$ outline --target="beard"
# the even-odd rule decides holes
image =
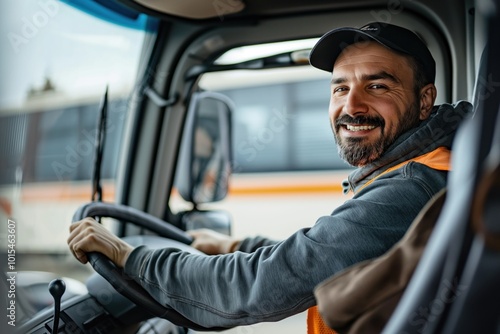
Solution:
[[[369,164],[382,156],[389,146],[393,144],[398,137],[403,133],[418,125],[420,121],[419,118],[419,103],[415,102],[399,117],[398,129],[386,128],[384,119],[379,117],[372,117],[366,116],[352,117],[348,115],[344,115],[335,120],[335,125],[331,124],[340,157],[350,165],[360,167]],[[381,132],[380,137],[374,142],[370,142],[365,138],[356,137],[354,138],[341,138],[339,135],[340,126],[345,124],[364,125],[372,125],[378,127]]]

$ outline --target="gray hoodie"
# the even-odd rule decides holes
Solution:
[[[125,272],[139,283],[160,303],[172,307],[189,319],[205,327],[232,327],[266,321],[276,321],[301,312],[315,305],[313,290],[317,284],[336,273],[355,263],[382,255],[403,236],[410,224],[430,198],[446,185],[447,172],[431,168],[418,162],[410,162],[395,170],[385,173],[389,168],[442,147],[450,148],[457,128],[462,119],[472,111],[472,106],[466,102],[460,102],[454,105],[446,104],[435,107],[430,117],[415,128],[401,135],[376,162],[353,171],[345,185],[346,190],[354,190],[355,196],[333,211],[331,215],[318,218],[313,227],[301,229],[285,240],[277,242],[260,237],[244,239],[236,253],[213,256],[192,254],[172,248],[153,250],[144,246],[136,247],[125,264]],[[368,186],[362,187],[373,179]]]

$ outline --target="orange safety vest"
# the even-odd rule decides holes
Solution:
[[[450,160],[451,151],[444,147],[440,147],[430,152],[412,159],[405,161],[388,169],[362,186],[359,190],[360,190],[369,185],[382,175],[398,169],[412,161],[423,164],[433,169],[445,171],[451,171]],[[317,305],[308,309],[307,318],[307,334],[334,334],[338,332],[333,330],[324,323],[318,310]]]

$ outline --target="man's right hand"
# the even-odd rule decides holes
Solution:
[[[209,255],[225,254],[234,252],[239,244],[240,240],[231,237],[224,234],[219,233],[209,229],[199,229],[197,230],[188,231],[187,233],[194,238],[194,240],[191,246]]]
[[[71,252],[80,262],[84,264],[88,262],[88,259],[86,253],[91,252],[97,252],[101,253],[107,257],[119,267],[124,267],[128,257],[134,248],[113,234],[102,225],[98,223],[92,218],[89,217],[70,225],[70,234],[67,241]]]

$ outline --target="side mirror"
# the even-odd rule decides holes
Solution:
[[[211,92],[203,92],[193,94],[190,104],[184,129],[178,166],[176,182],[179,193],[185,200],[195,204],[215,202],[224,199],[228,191],[228,185],[231,168],[231,120],[230,120],[233,104],[226,96]]]

